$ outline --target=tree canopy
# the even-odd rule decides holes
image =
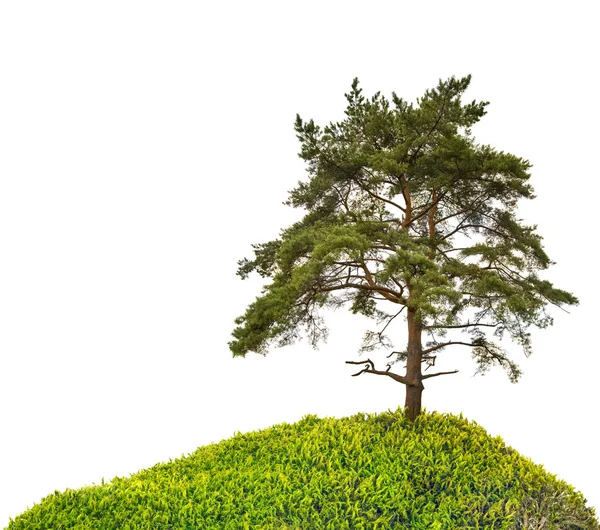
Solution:
[[[240,260],[238,273],[243,279],[254,271],[271,281],[237,320],[230,348],[235,357],[251,352],[265,354],[272,345],[287,345],[304,334],[314,346],[328,334],[320,310],[325,307],[347,306],[351,311],[375,319],[378,328],[365,333],[361,352],[385,348],[393,358],[385,370],[378,370],[370,359],[349,362],[362,366],[360,372],[388,376],[406,385],[408,416],[414,418],[420,413],[423,380],[452,372],[424,373],[447,347],[460,346],[470,348],[479,373],[499,364],[515,382],[522,373],[500,342],[506,336],[521,346],[527,356],[531,352],[530,327],[546,328],[553,322],[547,311],[549,305],[561,307],[578,303],[576,297],[537,275],[551,265],[535,226],[526,225],[515,213],[519,199],[534,199],[528,160],[476,143],[470,128],[486,114],[487,102],[462,103],[462,97],[470,82],[470,76],[442,81],[412,105],[393,93],[390,101],[378,92],[367,100],[356,78],[348,95],[344,121],[322,127],[296,116],[295,130],[301,145],[300,157],[306,161],[308,177],[291,191],[286,204],[306,211],[302,220],[283,230],[277,240],[253,245],[254,258]],[[395,350],[388,332],[402,312],[408,336],[406,348]],[[397,361],[406,362],[406,374],[394,373],[390,367]]]

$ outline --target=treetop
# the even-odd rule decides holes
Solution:
[[[448,346],[458,344],[471,347],[480,372],[495,364],[505,367],[514,381],[520,372],[494,338],[508,336],[530,353],[529,326],[546,327],[553,321],[546,311],[548,304],[561,307],[578,303],[575,297],[537,276],[552,264],[533,225],[527,225],[515,215],[519,200],[535,198],[529,181],[531,165],[526,159],[476,143],[470,128],[486,114],[487,102],[463,103],[462,98],[471,80],[470,76],[441,81],[412,105],[393,93],[390,101],[378,92],[367,99],[355,78],[346,97],[345,119],[322,127],[297,115],[294,127],[301,146],[299,155],[306,163],[308,177],[291,190],[286,204],[306,211],[302,220],[283,230],[277,240],[254,245],[254,258],[241,260],[238,273],[243,277],[254,271],[271,281],[237,321],[230,347],[235,356],[252,351],[265,354],[271,344],[288,345],[304,331],[313,345],[328,335],[319,309],[344,306],[377,321],[384,331],[402,311],[413,316],[430,339],[423,350],[438,353]],[[376,347],[392,348],[392,340],[382,331],[367,331],[362,349],[369,352]],[[444,340],[449,332],[462,332],[469,338]],[[406,351],[396,352],[397,360],[406,360]]]

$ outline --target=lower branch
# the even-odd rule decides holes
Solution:
[[[424,375],[422,376],[422,380],[438,376],[452,374],[458,373],[458,370],[454,370],[454,371],[441,372],[430,374]]]
[[[417,387],[420,386],[418,381],[413,381],[403,376],[387,371],[376,370],[373,362],[369,359],[362,361],[346,361],[346,364],[361,365],[365,365],[364,368],[355,374],[351,375],[354,377],[360,375],[364,373],[369,373],[379,375],[389,376],[396,381],[408,386],[413,386]]]

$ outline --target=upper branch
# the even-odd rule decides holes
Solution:
[[[383,296],[388,300],[396,303],[405,304],[406,302],[400,294],[393,290],[382,286],[374,285],[356,284],[348,282],[350,281],[338,285],[328,286],[320,286],[315,290],[322,292],[330,292],[338,290],[342,290],[348,288],[353,288],[357,289],[377,292]],[[346,278],[357,276],[349,276]]]
[[[498,327],[499,323],[494,324],[480,323],[469,323],[461,325],[426,325],[422,327],[423,330],[434,329],[456,329],[470,327],[475,327],[479,326],[486,327]]]
[[[449,341],[447,342],[438,344],[434,346],[427,349],[423,350],[423,355],[425,355],[451,345],[463,345],[472,347],[477,346],[477,344],[469,343],[470,342],[454,341]]]
[[[401,294],[396,292],[391,289],[383,287],[377,285],[374,279],[372,274],[369,270],[365,263],[363,262],[361,267],[365,273],[365,278],[371,289],[378,292],[387,299],[392,302],[406,305],[407,301],[403,298]]]
[[[368,187],[364,185],[357,179],[356,181],[360,188],[368,194],[374,198],[381,201],[391,205],[399,209],[403,212],[406,212],[406,208],[403,207],[393,201],[380,196],[371,191]]]
[[[402,223],[402,228],[407,228],[412,221],[412,205],[411,198],[406,177],[403,174],[401,177],[402,190],[402,194],[406,205],[404,219]]]

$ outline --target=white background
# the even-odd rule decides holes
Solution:
[[[463,414],[581,490],[593,506],[600,507],[598,445],[599,353],[595,335],[600,294],[597,281],[598,147],[598,34],[591,2],[390,2],[378,1],[264,2],[118,1],[9,1],[0,3],[0,527],[49,493],[126,475],[192,451],[198,446],[283,421],[295,422],[307,413],[340,417],[361,411],[377,412],[403,405],[404,388],[390,379],[365,375],[355,379],[345,360],[354,359],[365,323],[340,311],[330,316],[331,339],[316,352],[303,343],[262,356],[232,359],[227,347],[234,320],[260,292],[260,277],[243,282],[235,275],[237,259],[250,255],[250,244],[271,239],[302,214],[280,204],[304,173],[293,128],[296,112],[321,124],[341,119],[352,78],[358,76],[367,96],[378,90],[413,100],[448,76],[474,75],[466,98],[491,101],[486,118],[473,130],[478,140],[531,160],[536,198],[520,210],[527,223],[537,223],[549,255],[558,262],[544,277],[579,296],[582,304],[568,313],[554,311],[555,327],[534,334],[534,355],[527,360],[515,349],[526,375],[514,386],[500,370],[478,378],[466,352],[448,350],[445,368],[460,367],[460,374],[430,380],[423,397],[426,409]]]

